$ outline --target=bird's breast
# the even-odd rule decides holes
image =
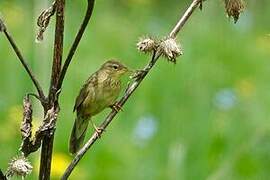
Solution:
[[[95,89],[95,95],[94,100],[92,103],[88,104],[88,108],[89,114],[94,115],[100,112],[106,108],[114,103],[119,95],[121,88],[121,82],[116,80],[110,79],[109,78],[107,79],[101,83],[98,83],[97,87]]]

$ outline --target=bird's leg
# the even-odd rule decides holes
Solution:
[[[109,107],[117,112],[122,111],[123,111],[122,106],[117,103],[119,102],[115,102],[113,105],[109,106]]]
[[[98,127],[97,127],[93,121],[92,120],[91,118],[90,121],[95,130],[96,134],[97,132],[98,138],[101,138],[101,133],[106,129]]]

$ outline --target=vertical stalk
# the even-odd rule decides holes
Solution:
[[[52,108],[53,108],[56,112],[58,108],[57,91],[58,91],[57,86],[59,79],[61,71],[62,58],[63,52],[63,48],[64,26],[64,14],[65,0],[57,0],[56,3],[56,22],[55,33],[54,52],[52,69],[51,78],[51,83],[48,96],[49,100],[47,107],[44,107],[44,112],[48,112],[48,110]],[[52,157],[53,146],[54,136],[54,130],[52,130],[47,134],[46,134],[44,138],[42,143],[41,156],[40,164],[39,179],[42,180],[49,180],[50,178],[51,167]]]

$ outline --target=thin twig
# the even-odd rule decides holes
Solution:
[[[192,3],[180,19],[177,23],[176,25],[170,33],[169,35],[171,38],[175,38],[186,22],[197,7],[199,5],[201,5],[202,1],[203,0],[194,0]]]
[[[3,29],[2,29],[5,35],[12,47],[20,61],[26,71],[30,77],[35,86],[37,90],[43,105],[45,104],[46,98],[42,89],[42,88],[39,83],[29,66],[26,62],[26,61],[22,55],[22,54],[19,49],[10,33],[8,31],[6,26],[0,18],[0,22]]]
[[[130,97],[140,84],[153,67],[161,55],[161,54],[158,50],[158,52],[154,51],[153,55],[150,61],[145,67],[143,70],[141,75],[130,85],[128,87],[124,95],[121,99],[118,104],[122,107],[128,99]],[[97,140],[99,136],[96,132],[95,132],[87,142],[80,150],[76,155],[65,171],[65,172],[61,179],[65,180],[69,177],[73,170],[84,155],[92,146]],[[201,0],[194,0],[184,14],[180,19],[169,35],[171,38],[175,38],[176,36],[182,28],[191,15],[198,6],[200,4]],[[107,126],[111,123],[113,119],[117,114],[118,112],[114,110],[112,110],[108,116],[107,116],[99,128],[103,130],[101,133],[105,130]]]
[[[65,77],[67,70],[70,64],[74,54],[84,33],[87,26],[92,15],[92,13],[94,8],[95,0],[88,0],[87,10],[83,21],[78,32],[72,45],[67,56],[67,57],[63,66],[57,88],[60,89],[62,86],[63,81]]]
[[[55,115],[59,110],[58,100],[57,98],[58,96],[58,91],[57,87],[61,71],[61,65],[63,52],[63,48],[64,26],[64,16],[65,0],[57,0],[56,3],[56,22],[55,33],[54,52],[52,69],[51,78],[51,83],[49,93],[49,102],[48,107],[45,108],[45,112],[52,108]],[[54,136],[54,128],[52,128],[52,130],[47,133],[43,139],[42,144],[42,146],[40,164],[39,179],[42,180],[49,180],[50,178],[51,165],[52,155]],[[56,118],[50,119],[53,122],[49,123],[55,125],[52,127],[55,127],[56,119],[57,121],[57,115]]]

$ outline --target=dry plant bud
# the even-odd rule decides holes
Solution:
[[[159,48],[159,49],[164,57],[165,57],[170,61],[174,63],[176,63],[176,58],[184,53],[182,51],[180,44],[179,46],[174,38],[167,38],[161,42]]]
[[[0,18],[0,32],[2,32],[6,30],[6,27],[1,17]]]
[[[22,143],[20,149],[20,151],[27,155],[29,154],[29,144],[31,144],[32,128],[32,106],[31,102],[29,98],[29,96],[26,96],[23,101],[23,120],[21,124],[20,131],[21,129]]]
[[[157,44],[155,40],[149,37],[144,37],[146,38],[140,38],[139,42],[137,44],[137,49],[140,51],[145,52],[143,53],[151,52],[155,50],[156,50]]]
[[[31,103],[29,99],[29,97],[25,97],[23,103],[23,120],[21,126],[21,134],[23,139],[28,138],[32,137],[31,136],[32,130],[31,131],[32,125],[32,107]]]
[[[225,4],[225,6],[226,12],[229,18],[232,17],[233,17],[234,21],[235,24],[238,20],[240,15],[240,13],[242,13],[245,7],[244,1],[242,0],[224,0]]]
[[[43,35],[49,24],[51,16],[53,16],[55,13],[56,8],[55,4],[55,0],[49,8],[44,10],[39,16],[37,22],[37,24],[39,28],[36,38],[36,41],[39,42],[43,40]]]
[[[10,163],[9,162],[9,166],[7,172],[7,174],[6,172],[8,178],[14,176],[14,175],[23,177],[23,179],[26,175],[30,174],[33,168],[29,161],[24,157],[22,156],[23,157],[19,157],[12,159]]]

